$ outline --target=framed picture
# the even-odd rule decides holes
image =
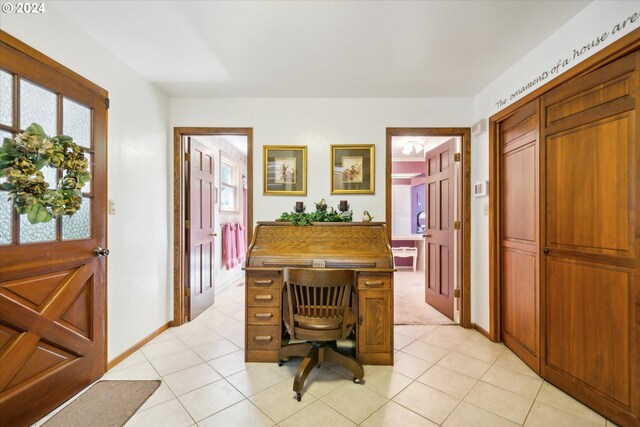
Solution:
[[[331,145],[331,168],[332,172],[331,187],[331,194],[375,194],[374,180],[375,172],[375,145],[370,145]]]
[[[306,160],[307,146],[264,146],[263,156],[264,160],[264,195],[307,195],[306,180]]]

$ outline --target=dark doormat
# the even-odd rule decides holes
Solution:
[[[55,415],[45,423],[43,427],[116,427],[123,426],[155,391],[161,385],[161,380],[153,380],[149,381],[99,381],[92,386],[84,393]]]

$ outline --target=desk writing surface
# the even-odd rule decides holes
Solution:
[[[393,364],[393,260],[385,223],[315,223],[309,226],[294,226],[288,223],[270,222],[260,222],[256,227],[253,240],[248,250],[246,266],[246,286],[245,361],[277,361],[277,349],[281,346],[282,330],[282,302],[283,270],[287,267],[317,267],[319,262],[327,268],[346,268],[355,270],[357,275],[355,289],[357,296],[352,304],[358,320],[356,327],[356,357],[364,364]]]

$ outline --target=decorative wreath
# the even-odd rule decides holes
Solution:
[[[91,179],[87,161],[82,148],[75,144],[70,136],[62,135],[48,138],[41,125],[33,123],[24,132],[17,135],[15,139],[5,138],[0,149],[0,177],[8,178],[1,186],[9,192],[9,198],[19,214],[26,214],[31,224],[47,222],[62,215],[71,216],[79,210],[82,202],[81,188]],[[50,189],[41,171],[46,165],[62,171],[62,177],[58,179],[56,189]]]

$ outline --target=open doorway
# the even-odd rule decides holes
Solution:
[[[397,324],[445,324],[458,323],[466,327],[471,327],[468,304],[469,298],[469,284],[468,273],[469,265],[470,207],[469,202],[470,142],[470,130],[466,128],[387,128],[387,220],[397,273],[395,277],[395,318]]]
[[[174,326],[194,319],[214,303],[215,294],[228,287],[245,281],[242,267],[247,246],[251,238],[252,210],[252,128],[175,128],[174,133]]]

